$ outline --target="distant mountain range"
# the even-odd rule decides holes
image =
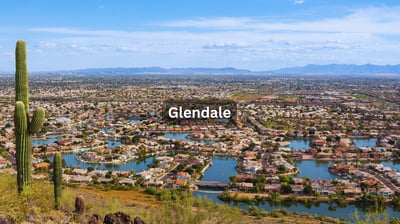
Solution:
[[[267,71],[254,71],[234,68],[230,67],[222,68],[168,68],[170,69],[159,67],[127,67],[105,68],[94,68],[86,69],[70,70],[47,72],[34,72],[34,74],[186,74],[190,75],[199,74],[218,74],[245,75],[249,74],[256,75],[384,75],[400,75],[400,64],[396,65],[375,65],[367,64],[363,65],[347,64],[340,64],[318,65],[311,64],[303,67],[293,67]]]
[[[340,75],[362,75],[383,74],[400,74],[400,64],[396,65],[375,65],[367,64],[363,65],[345,64],[339,64],[319,65],[315,65],[311,64],[303,67],[295,67],[287,68],[271,71],[272,73],[277,74],[312,74],[319,75],[323,74]]]
[[[47,73],[60,74],[251,74],[256,72],[248,70],[237,69],[232,67],[220,68],[170,68],[170,69],[159,67],[132,67],[130,68],[119,67],[115,68],[95,68],[74,70],[60,71],[49,72]]]

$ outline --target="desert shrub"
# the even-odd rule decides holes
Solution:
[[[51,221],[58,223],[63,221],[66,218],[62,212],[54,210],[54,205],[53,186],[43,181],[33,181],[32,187],[29,191],[25,191],[19,194],[17,190],[16,176],[6,173],[0,173],[0,215],[5,215],[10,219],[19,223],[25,220],[41,223]]]

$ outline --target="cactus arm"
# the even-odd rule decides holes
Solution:
[[[15,129],[18,134],[24,134],[27,132],[28,126],[28,119],[24,103],[21,101],[17,101],[15,105],[15,112],[14,116],[15,122]]]
[[[34,113],[32,119],[29,125],[29,133],[33,134],[34,133],[38,132],[41,128],[42,127],[45,116],[45,111],[43,108],[39,107],[34,111]]]
[[[56,153],[54,157],[53,166],[53,173],[54,189],[55,203],[55,207],[58,211],[61,207],[61,199],[62,189],[61,185],[62,179],[62,162],[61,155],[60,153]]]
[[[29,94],[28,92],[29,88],[28,79],[28,75],[26,59],[26,45],[24,41],[21,40],[17,41],[17,42],[15,54],[16,58],[16,69],[15,80],[16,86],[15,88],[16,92],[16,96],[15,100],[17,101],[21,101],[24,103],[26,112],[28,113],[29,111]]]

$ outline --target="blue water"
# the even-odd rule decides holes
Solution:
[[[237,160],[232,158],[222,157],[214,157],[212,160],[213,165],[208,168],[205,172],[201,180],[206,181],[213,181],[226,182],[230,182],[229,177],[234,175],[237,174],[236,170],[235,168],[237,164]]]
[[[353,139],[353,141],[355,145],[355,147],[372,147],[370,148],[376,147],[377,141],[377,139],[376,138],[372,138],[370,139]]]
[[[183,140],[189,142],[195,142],[197,143],[212,144],[216,142],[208,141],[204,141],[194,140],[186,138],[189,134],[190,133],[165,133],[164,132],[163,137],[170,139],[177,140]]]
[[[380,164],[384,165],[382,166],[393,168],[395,171],[400,172],[400,161],[390,161],[388,162],[380,162]]]
[[[301,177],[306,176],[310,178],[311,179],[343,179],[338,176],[331,174],[328,169],[332,163],[331,161],[321,161],[307,160],[303,160],[305,161],[296,162],[295,164],[301,172],[293,177]]]
[[[57,140],[57,138],[51,137],[53,138],[42,139],[36,140],[32,140],[32,146],[46,145],[49,144],[55,143]]]
[[[115,141],[107,140],[107,148],[112,148],[117,147],[121,145],[122,145],[121,141]]]
[[[284,146],[293,150],[295,150],[309,149],[311,148],[310,145],[310,141],[308,140],[304,140],[292,139],[294,140],[290,140],[290,144],[288,146]]]
[[[351,217],[356,210],[362,218],[364,212],[354,205],[348,205],[344,208],[340,208],[336,206],[330,208],[328,203],[321,203],[317,206],[313,205],[309,208],[301,204],[293,205],[281,205],[277,206],[269,203],[257,203],[253,202],[249,204],[240,202],[224,202],[218,199],[218,193],[192,192],[195,197],[201,196],[206,197],[216,203],[225,203],[231,206],[237,206],[243,209],[247,209],[251,205],[253,205],[266,210],[283,209],[294,212],[295,211],[337,218],[343,218],[349,221],[353,221]],[[229,176],[236,174],[235,168],[237,160],[228,158],[216,157],[212,159],[214,165],[207,170],[202,180],[215,181],[229,181]],[[330,174],[328,170],[329,166],[333,163],[330,161],[327,162],[323,161],[302,161],[297,164],[303,172],[296,176],[307,176],[311,178],[332,179],[339,179],[340,177]],[[388,207],[386,210],[391,217],[400,217],[400,212],[395,211],[391,208]],[[394,166],[400,167],[400,165],[395,164]]]
[[[345,208],[336,208],[336,211],[331,211],[328,204],[320,203],[319,207],[313,206],[307,208],[303,205],[279,206],[275,206],[268,203],[260,204],[252,203],[250,204],[266,210],[270,210],[284,208],[290,211],[295,211],[311,213],[311,214],[324,215],[337,218],[344,218],[349,221],[351,221],[350,217],[356,209],[362,216],[363,212],[354,205],[349,205]],[[237,163],[236,159],[220,157],[214,157],[212,160],[213,164],[204,174],[202,180],[227,182],[229,181],[229,177],[236,174],[235,167]],[[296,176],[308,176],[312,178],[334,179],[338,177],[329,173],[328,169],[332,162],[303,161],[302,161],[297,164],[303,172]],[[201,196],[209,198],[211,200],[217,203],[227,203],[218,199],[218,193],[192,192],[195,197]],[[250,205],[245,203],[229,202],[229,206],[239,206],[240,208],[247,209]],[[387,208],[390,215],[400,216],[399,212],[394,212],[391,208]]]
[[[67,166],[71,166],[80,167],[86,169],[89,167],[92,167],[97,169],[106,170],[113,170],[124,171],[135,170],[136,173],[141,172],[147,169],[147,165],[151,164],[153,162],[153,158],[151,157],[148,158],[143,161],[131,161],[125,164],[120,165],[102,164],[92,164],[82,163],[76,160],[77,156],[76,154],[64,154],[62,158],[65,159]],[[49,160],[52,161],[53,157],[49,157]]]
[[[243,202],[224,202],[218,199],[218,194],[212,193],[197,192],[193,192],[193,195],[196,197],[202,196],[203,198],[206,197],[216,203],[223,203],[227,204],[231,206],[238,206],[239,208],[246,209],[250,206],[256,206],[264,209],[269,211],[277,209],[285,209],[292,212],[296,211],[302,213],[304,212],[323,216],[327,216],[335,218],[343,218],[348,221],[353,221],[352,216],[356,210],[362,219],[364,212],[360,209],[354,205],[350,204],[343,208],[340,208],[336,206],[329,208],[329,204],[325,203],[321,203],[317,206],[314,205],[309,208],[305,206],[300,204],[294,205],[289,205],[285,206],[283,205],[275,206],[277,205],[272,205],[268,202],[264,203],[259,203],[253,202],[248,204]],[[400,217],[400,212],[394,211],[391,207],[386,209],[390,217]]]

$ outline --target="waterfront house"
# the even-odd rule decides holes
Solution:
[[[388,199],[391,198],[392,198],[392,197],[394,193],[393,191],[388,188],[384,187],[386,188],[382,188],[380,189],[376,192],[378,196],[382,196]]]
[[[350,197],[358,197],[362,196],[363,192],[362,194],[362,189],[359,187],[356,187],[352,188],[344,189],[343,193],[347,196]]]
[[[241,190],[246,191],[252,189],[254,185],[252,184],[254,183],[243,182],[239,182],[237,185],[237,187]]]
[[[315,193],[319,193],[320,195],[327,196],[331,194],[334,194],[335,192],[333,188],[319,187],[315,187],[317,188],[313,188],[313,189]]]
[[[109,171],[105,170],[94,170],[92,171],[87,173],[87,175],[91,177],[95,176],[104,177],[107,173]]]
[[[319,193],[322,195],[327,195],[335,193],[333,187],[332,180],[328,179],[312,179],[310,182],[310,184],[313,189],[315,193]]]
[[[71,179],[72,182],[81,183],[86,183],[86,184],[91,182],[92,180],[92,178],[87,176],[73,175]]]
[[[266,179],[267,183],[272,184],[280,184],[280,180],[278,176],[270,176],[272,177],[267,177]]]
[[[257,171],[258,170],[262,169],[261,163],[258,161],[253,160],[249,159],[245,159],[243,162],[243,169],[245,173],[251,174],[255,174]]]
[[[125,177],[129,176],[129,172],[131,171],[112,171],[111,176],[114,177]]]
[[[127,185],[132,185],[132,187],[135,183],[135,181],[129,178],[123,178],[117,182],[120,184]]]
[[[88,172],[87,169],[75,168],[72,170],[72,174],[77,175],[87,175]]]
[[[300,195],[302,195],[304,190],[304,186],[302,185],[291,185],[292,193]]]
[[[248,180],[250,180],[254,178],[254,175],[252,174],[239,174],[235,175],[237,181],[240,182],[244,182]]]
[[[266,184],[264,188],[264,190],[266,193],[275,192],[280,192],[281,189],[281,185],[279,184]]]
[[[97,180],[97,182],[104,184],[106,184],[112,182],[113,180],[114,179],[110,178],[99,177]]]
[[[295,186],[296,185],[302,185],[304,181],[302,178],[292,178],[292,180]]]

